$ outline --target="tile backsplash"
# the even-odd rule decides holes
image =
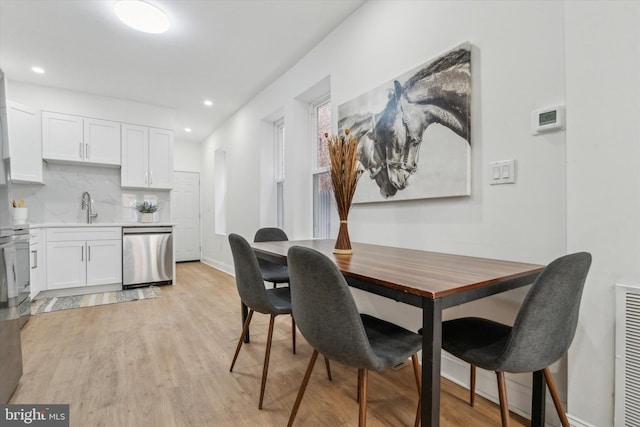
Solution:
[[[23,199],[28,210],[28,223],[86,223],[86,212],[81,209],[82,196],[85,191],[89,192],[93,201],[92,210],[99,215],[91,222],[98,223],[123,222],[137,222],[139,213],[132,207],[133,203],[147,200],[159,204],[159,209],[157,215],[160,222],[170,222],[170,191],[165,190],[123,189],[120,185],[120,169],[103,167],[46,163],[45,168],[45,185],[12,183],[13,196],[16,200]]]

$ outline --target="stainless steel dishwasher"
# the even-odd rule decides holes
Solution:
[[[173,284],[174,259],[173,254],[173,230],[171,226],[163,226],[159,227],[123,227],[123,252],[123,288],[154,284]]]

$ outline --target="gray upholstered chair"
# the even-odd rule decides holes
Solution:
[[[380,371],[396,365],[412,357],[418,390],[420,394],[420,369],[416,353],[422,348],[422,340],[419,335],[388,322],[371,316],[359,313],[345,279],[333,261],[315,250],[294,245],[288,252],[288,260],[293,311],[299,330],[314,349],[287,425],[292,426],[307,385],[318,354],[358,369],[359,426],[366,426],[367,374],[369,370]]]
[[[237,288],[242,302],[248,306],[249,312],[244,324],[236,349],[230,369],[232,371],[248,330],[254,311],[270,315],[270,320],[262,376],[259,404],[259,410],[262,406],[266,383],[275,316],[285,314],[292,314],[291,300],[289,288],[266,289],[264,285],[256,256],[249,244],[243,237],[233,233],[228,236],[234,261]],[[292,315],[293,354],[295,352],[295,322]]]
[[[450,320],[442,323],[442,348],[453,355],[471,364],[471,396],[474,396],[475,378],[475,366],[496,372],[497,376],[503,427],[509,426],[509,411],[507,402],[504,372],[523,373],[542,371],[548,386],[563,427],[569,427],[569,423],[561,401],[548,367],[564,355],[572,342],[577,326],[579,308],[584,285],[591,263],[591,257],[589,253],[582,252],[563,256],[550,263],[534,282],[523,303],[512,327],[486,319],[470,317]]]
[[[274,288],[280,283],[289,283],[289,273],[286,265],[270,262],[259,258],[258,261],[264,282],[265,281],[272,283]],[[254,242],[281,241],[285,241],[289,240],[285,232],[279,228],[273,227],[265,227],[260,229],[255,233]]]

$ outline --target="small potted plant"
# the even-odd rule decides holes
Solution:
[[[136,202],[134,205],[135,209],[140,213],[140,222],[145,223],[149,223],[154,222],[154,214],[158,211],[159,207],[158,205],[149,201],[145,201],[141,203]]]

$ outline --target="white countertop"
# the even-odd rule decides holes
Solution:
[[[114,222],[112,223],[93,223],[89,224],[85,223],[34,223],[14,226],[14,228],[27,228],[31,229],[38,228],[49,228],[72,227],[149,227],[172,226],[178,225],[176,223],[162,222],[147,223],[135,222]]]

